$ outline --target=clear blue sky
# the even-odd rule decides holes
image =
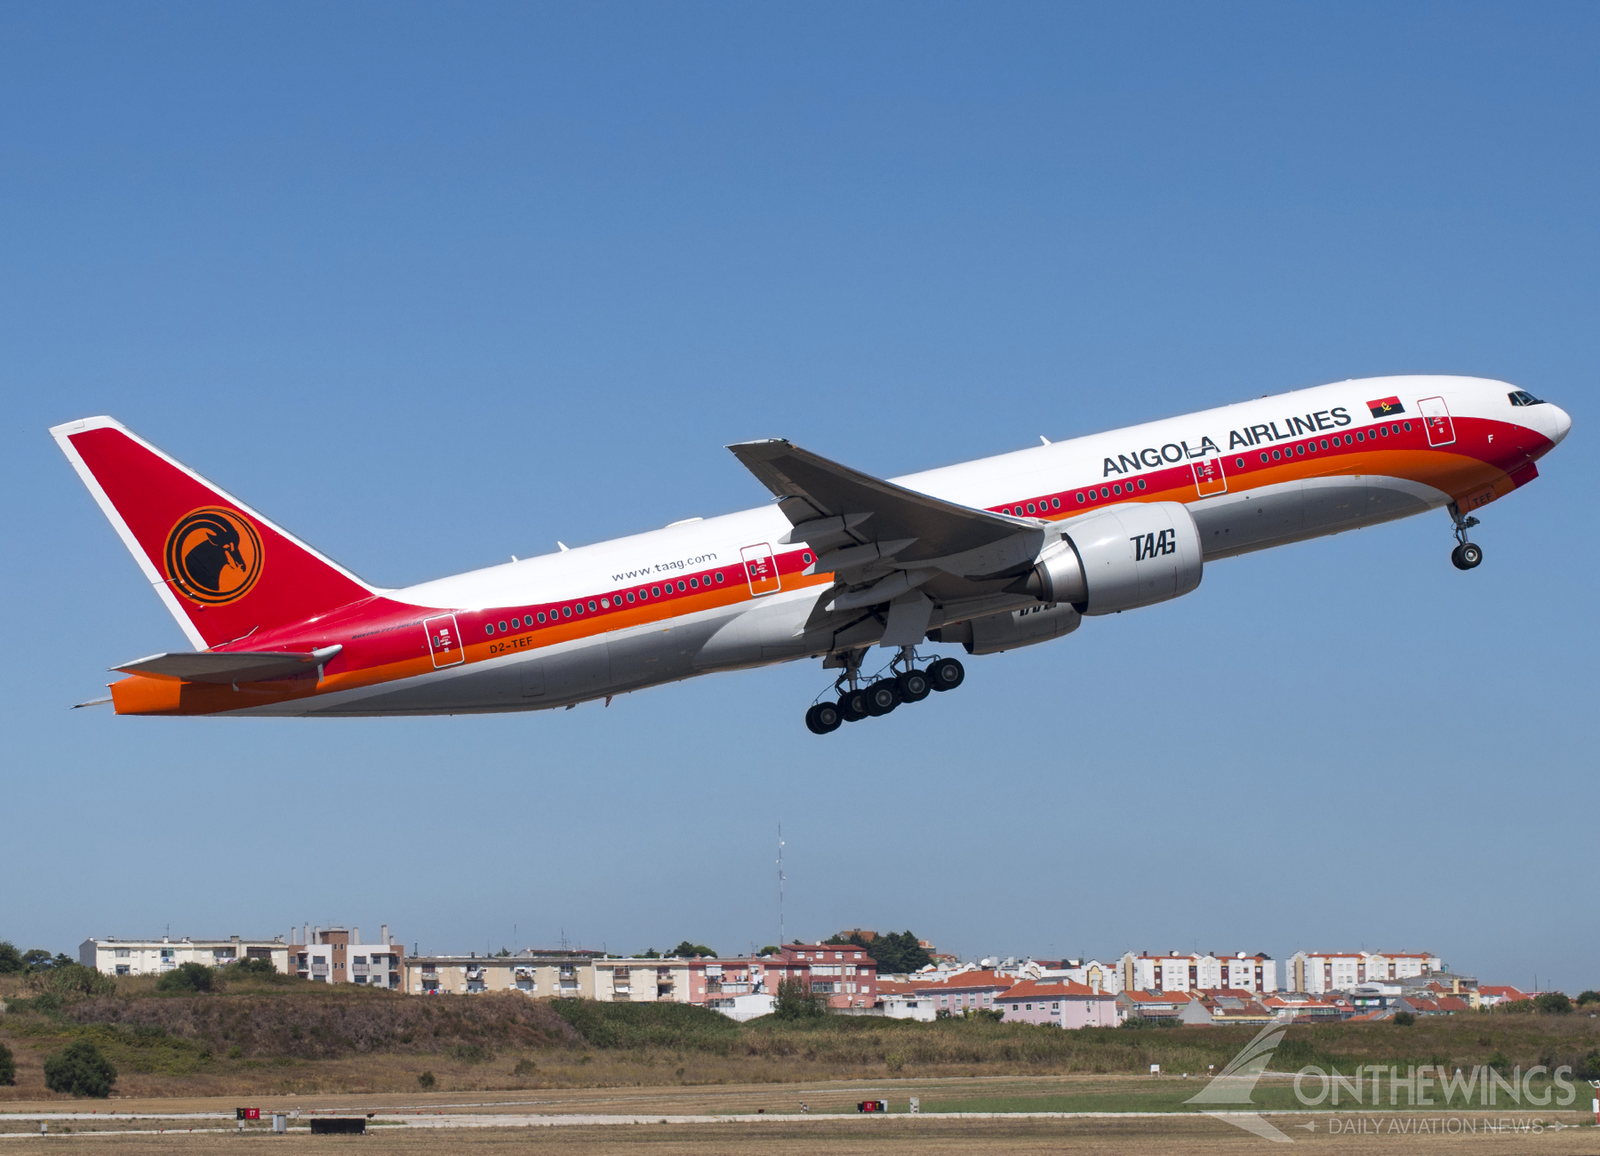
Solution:
[[[1424,947],[1488,981],[1600,986],[1594,903],[1596,540],[1583,489],[1595,481],[1600,8],[1590,5],[220,5],[11,4],[0,10],[0,356],[7,605],[2,938],[68,951],[89,934],[276,934],[304,921],[378,926],[434,952],[573,942],[624,951],[694,939],[731,953],[775,939],[774,827],[789,837],[788,930],[811,939],[853,925],[914,931],[962,954]],[[767,495],[722,446],[777,435],[878,474],[895,474],[1328,380],[1412,370],[1501,376],[1564,406],[1576,425],[1537,483],[1483,514],[1484,566],[1458,574],[1444,513],[1214,565],[1191,597],[1085,626],[1068,640],[971,663],[961,691],[821,740],[799,717],[825,678],[814,663],[711,678],[554,714],[364,721],[139,720],[65,707],[102,692],[107,665],[186,644],[45,432],[61,420],[108,412],[373,581],[395,585],[761,503]]]

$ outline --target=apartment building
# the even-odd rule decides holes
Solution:
[[[1236,952],[1233,956],[1219,957],[1212,953],[1181,954],[1174,950],[1166,955],[1134,954],[1129,952],[1122,958],[1120,970],[1123,989],[1157,992],[1176,991],[1190,992],[1223,989],[1248,991],[1263,994],[1278,991],[1277,962],[1263,953]]]
[[[1447,971],[1442,959],[1427,952],[1301,952],[1292,955],[1287,963],[1287,977],[1291,990],[1313,994],[1353,990],[1361,984],[1390,982]]]
[[[297,931],[291,927],[287,966],[280,969],[314,982],[335,983],[352,983],[394,990],[409,990],[405,983],[404,945],[394,942],[387,925],[383,925],[377,943],[362,943],[359,927],[347,929],[340,926],[324,928],[307,925]]]
[[[144,939],[120,939],[108,936],[102,939],[87,939],[79,947],[79,963],[111,976],[159,975],[186,963],[200,963],[208,967],[222,966],[250,958],[268,959],[279,972],[288,973],[290,949],[281,938],[245,940],[236,935],[223,939],[194,940],[186,936],[174,941],[167,937]]]
[[[923,979],[920,975],[912,977],[912,983],[919,998],[927,998],[932,1004],[935,1015],[942,1012],[952,1015],[962,1015],[971,1010],[993,1009],[1001,995],[1016,985],[1016,978],[998,970],[975,969],[955,973],[942,979]]]
[[[764,970],[769,977],[774,991],[778,980],[785,978],[801,978],[807,980],[813,993],[825,995],[833,1008],[870,1008],[876,1004],[877,963],[866,951],[853,944],[836,945],[791,943],[781,946],[779,957],[763,959]]]
[[[490,956],[429,955],[412,958],[405,965],[404,991],[414,994],[471,994],[518,992],[534,997],[597,998],[594,952],[545,952],[529,950],[514,955]]]

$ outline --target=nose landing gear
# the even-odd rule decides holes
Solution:
[[[1463,516],[1459,508],[1455,503],[1451,503],[1449,510],[1454,523],[1454,533],[1458,543],[1451,553],[1452,564],[1458,569],[1464,571],[1473,569],[1481,563],[1483,556],[1482,548],[1469,541],[1467,535],[1468,530],[1478,525],[1480,521],[1475,517]]]
[[[805,714],[806,727],[816,735],[831,733],[844,723],[888,714],[902,703],[920,702],[933,692],[953,689],[964,681],[964,667],[954,658],[935,658],[925,669],[918,669],[914,647],[903,647],[876,680],[864,685],[859,671],[864,651],[844,655],[844,672],[835,682],[837,701],[824,700],[813,704]]]

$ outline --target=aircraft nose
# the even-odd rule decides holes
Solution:
[[[1549,405],[1550,412],[1547,416],[1551,419],[1552,428],[1550,432],[1551,440],[1558,445],[1569,432],[1571,427],[1571,418],[1565,411],[1554,405]]]

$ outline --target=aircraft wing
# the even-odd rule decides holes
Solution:
[[[804,541],[818,553],[813,572],[833,572],[840,586],[862,588],[836,591],[829,607],[838,610],[877,605],[932,582],[934,595],[972,596],[977,590],[952,589],[941,578],[968,580],[1016,575],[1036,557],[1044,540],[1044,523],[1033,519],[1011,517],[956,504],[879,479],[813,454],[780,438],[736,444],[728,447],[775,496],[794,528],[782,538],[784,544]]]
[[[237,682],[254,682],[319,672],[320,667],[340,652],[343,646],[333,646],[308,652],[190,652],[158,654],[114,667],[115,671],[188,681],[226,684]]]

